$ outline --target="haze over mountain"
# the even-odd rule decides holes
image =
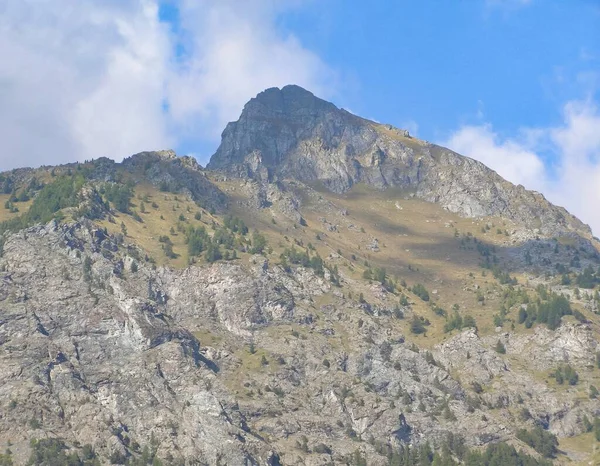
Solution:
[[[200,464],[501,465],[592,464],[598,461],[596,444],[600,438],[600,346],[600,244],[583,222],[538,194],[508,182],[480,162],[414,137],[406,130],[364,119],[321,99],[299,86],[267,89],[246,104],[238,120],[226,125],[220,146],[205,169],[193,158],[167,150],[135,154],[119,163],[106,159],[0,173],[0,372],[0,445],[7,449],[0,464]]]

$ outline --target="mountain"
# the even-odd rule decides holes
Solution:
[[[600,345],[600,246],[586,225],[539,194],[509,183],[480,163],[411,136],[408,132],[357,117],[296,86],[266,90],[246,104],[238,121],[226,126],[221,144],[206,168],[171,151],[142,152],[117,163],[107,158],[61,166],[19,169],[0,174],[0,281],[0,445],[0,464],[326,465],[595,464],[600,433]]]
[[[430,202],[435,202],[452,212],[471,217],[503,216],[549,235],[559,235],[574,232],[591,237],[589,228],[565,210],[552,205],[542,195],[511,184],[481,163],[441,147],[411,137],[407,131],[365,120],[320,99],[298,86],[287,86],[282,89],[274,88],[266,90],[247,103],[238,121],[227,125],[222,137],[222,143],[211,159],[208,168],[270,181],[289,178],[308,183],[320,182],[331,191],[339,193],[345,192],[359,182],[380,189],[397,188]]]

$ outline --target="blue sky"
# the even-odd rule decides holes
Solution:
[[[349,8],[340,0],[313,2],[281,18],[281,27],[294,31],[306,46],[316,51],[323,60],[349,78],[349,83],[342,83],[337,102],[360,113],[399,125],[412,120],[418,123],[420,136],[432,140],[439,139],[460,124],[478,122],[482,114],[503,131],[513,132],[522,126],[544,126],[560,123],[561,115],[558,109],[564,101],[580,97],[585,91],[577,81],[579,73],[600,70],[600,3],[582,0],[565,1],[491,2],[473,0],[449,2],[403,2],[373,1],[356,8]]]
[[[419,137],[433,141],[445,140],[458,126],[492,121],[499,134],[515,134],[520,128],[558,125],[562,120],[561,107],[564,102],[591,96],[596,99],[600,80],[600,3],[590,0],[556,1],[532,0],[392,2],[377,0],[366,3],[353,2],[352,6],[341,0],[301,2],[278,15],[275,25],[281,36],[294,34],[305,47],[318,55],[338,75],[325,97],[362,116],[417,130]],[[161,19],[179,29],[177,4],[170,2],[161,4]],[[212,150],[214,140],[202,145],[202,159]],[[193,143],[183,151],[198,152],[200,146]]]
[[[509,180],[543,192],[551,201],[563,205],[600,231],[600,215],[594,207],[600,202],[600,4],[597,0],[491,0],[422,1],[264,0],[66,0],[59,11],[51,3],[32,0],[0,0],[0,45],[5,59],[0,62],[0,135],[4,144],[0,170],[23,165],[52,164],[107,156],[119,160],[138,151],[171,147],[181,154],[193,154],[204,165],[219,143],[219,135],[227,122],[238,118],[244,103],[265,88],[295,83],[361,116],[406,128],[421,138],[444,145],[487,164]]]

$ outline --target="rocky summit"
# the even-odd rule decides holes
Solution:
[[[510,183],[479,162],[414,137],[404,130],[360,118],[295,85],[265,90],[246,104],[238,121],[226,125],[221,144],[206,168],[171,151],[142,152],[117,163],[107,158],[52,167],[23,168],[0,175],[0,465],[460,465],[600,465],[600,345],[600,243],[581,221],[536,193]]]

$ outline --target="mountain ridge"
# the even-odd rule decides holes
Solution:
[[[512,184],[478,161],[458,154],[448,149],[411,137],[408,132],[367,120],[344,111],[297,86],[286,86],[281,89],[275,88],[268,89],[247,103],[238,121],[229,123],[223,133],[221,144],[206,167],[210,170],[218,170],[237,176],[253,178],[267,182],[288,178],[310,183],[320,180],[330,190],[341,194],[360,181],[379,189],[390,187],[404,189],[430,202],[437,202],[451,211],[470,217],[501,215],[523,223],[532,230],[536,229],[547,235],[560,235],[578,231],[591,239],[591,229],[563,208],[550,204],[543,195]]]
[[[411,137],[409,133],[351,115],[301,89],[294,87],[260,94],[238,124],[228,125],[219,154],[209,169],[171,151],[144,151],[117,163],[109,159],[0,173],[0,290],[0,374],[0,446],[8,448],[0,464],[101,464],[192,466],[197,464],[414,466],[587,464],[599,460],[594,436],[600,437],[600,249],[587,230],[539,195],[504,182],[480,163]],[[498,194],[523,200],[525,205],[494,206],[489,216],[484,204]],[[492,180],[493,190],[480,180]]]

